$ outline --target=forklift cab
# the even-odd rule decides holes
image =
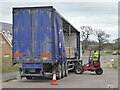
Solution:
[[[80,66],[81,67],[76,67],[75,70],[76,75],[77,74],[81,74],[85,71],[91,71],[92,73],[94,70],[97,75],[101,75],[103,72],[103,70],[100,65],[100,51],[99,53],[98,60],[97,61],[93,61],[93,57],[91,57],[91,50],[90,52],[89,59],[88,63]]]

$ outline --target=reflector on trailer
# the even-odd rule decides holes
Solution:
[[[14,57],[23,57],[23,53],[14,53]]]
[[[52,57],[52,54],[50,53],[42,53],[42,57]]]
[[[47,60],[48,58],[47,57],[43,57],[43,60]]]

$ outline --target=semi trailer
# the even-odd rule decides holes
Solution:
[[[54,6],[45,6],[43,7],[14,7],[13,10],[13,43],[12,41],[13,47],[13,55],[12,64],[14,65],[19,63],[22,65],[19,69],[20,78],[21,77],[26,77],[27,79],[31,79],[34,77],[38,77],[43,76],[48,77],[46,76],[52,75],[53,71],[56,71],[57,75],[57,79],[60,79],[68,75],[68,71],[73,70],[78,66],[80,65],[80,52],[80,32],[72,25],[59,13],[52,7]]]

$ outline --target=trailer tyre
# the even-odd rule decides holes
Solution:
[[[62,64],[62,78],[66,77],[65,76],[65,66],[63,62]]]
[[[33,78],[31,76],[27,76],[27,77],[25,78],[29,80]]]
[[[101,75],[103,73],[103,69],[101,68],[98,69],[94,72],[98,75]]]
[[[78,74],[82,74],[84,72],[82,67],[76,67],[75,69],[75,73]]]
[[[66,61],[65,66],[65,77],[69,76],[68,75],[68,66]]]
[[[62,68],[60,64],[57,66],[57,80],[60,80],[62,76]]]
[[[21,72],[19,70],[17,73],[17,78],[18,80],[22,79],[21,74]]]

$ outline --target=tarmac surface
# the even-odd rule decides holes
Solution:
[[[84,73],[80,75],[81,74],[76,74],[73,72],[69,72],[69,75],[66,77],[62,79],[57,81],[57,83],[60,84],[55,86],[51,85],[50,86],[51,80],[49,79],[39,78],[39,79],[28,80],[25,78],[21,80],[12,80],[8,82],[3,82],[3,83],[2,87],[5,88],[118,88],[118,71],[114,69],[108,69],[104,68],[104,73],[101,75],[97,75],[93,72],[84,72]]]
[[[82,74],[76,74],[73,72],[69,72],[69,75],[67,77],[60,79],[62,80],[57,80],[57,83],[60,84],[55,86],[51,85],[50,86],[51,80],[52,79],[42,78],[36,78],[32,80],[28,80],[25,78],[24,78],[21,80],[16,80],[18,79],[7,81],[9,82],[3,82],[2,85],[3,88],[118,88],[118,71],[117,69],[113,69],[103,68],[104,72],[102,75],[96,75],[95,72],[91,72],[89,71],[85,72]],[[108,62],[106,61],[111,61],[111,59],[117,60],[116,59],[119,57],[117,56],[110,55],[110,56],[101,57],[101,63]],[[86,57],[83,57],[85,60],[89,58]],[[87,62],[86,60],[85,62]]]
[[[2,74],[2,81],[8,81],[14,79],[16,79],[17,72],[12,72],[8,73]]]

